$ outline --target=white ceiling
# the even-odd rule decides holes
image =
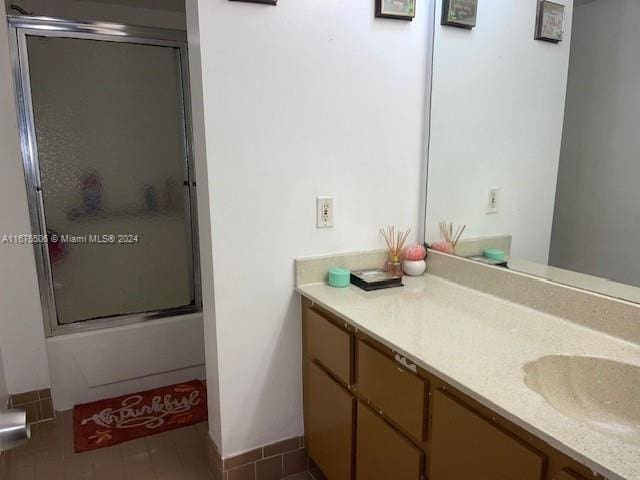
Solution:
[[[82,1],[96,3],[104,3],[128,6],[144,7],[145,8],[162,10],[175,11],[181,12],[185,10],[185,5],[184,0],[79,0]]]

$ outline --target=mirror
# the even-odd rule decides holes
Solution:
[[[467,226],[454,253],[569,285],[640,303],[640,132],[638,126],[640,111],[640,56],[636,53],[640,40],[640,3],[635,0],[556,0],[565,5],[564,36],[559,44],[534,40],[536,2],[528,0],[507,5],[490,2],[479,3],[478,25],[472,32],[436,25],[430,122],[425,241],[431,245],[442,238],[438,222],[445,221]]]

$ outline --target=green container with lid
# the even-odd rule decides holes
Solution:
[[[329,269],[328,276],[329,285],[333,287],[340,288],[344,288],[350,286],[350,276],[351,272],[347,269],[343,268],[336,267]]]
[[[499,249],[492,248],[490,249],[486,249],[483,253],[484,257],[495,260],[502,261],[506,260],[506,256],[504,251]]]

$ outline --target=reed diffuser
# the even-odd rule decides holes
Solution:
[[[444,253],[453,254],[455,253],[455,249],[467,225],[462,225],[456,228],[455,233],[454,232],[454,227],[452,222],[447,223],[443,221],[439,223],[440,232],[442,239],[432,244],[430,248]]]
[[[385,230],[380,228],[380,234],[382,235],[389,250],[389,256],[385,266],[385,269],[389,274],[397,276],[402,276],[403,273],[401,259],[401,253],[405,243],[411,231],[410,227],[407,231],[396,230],[395,226],[390,226]]]

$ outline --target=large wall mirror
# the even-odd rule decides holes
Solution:
[[[640,132],[637,125],[640,112],[640,57],[637,52],[640,41],[640,2],[633,0],[556,0],[565,5],[564,39],[558,44],[534,40],[536,1],[500,2],[486,0],[479,2],[478,25],[472,32],[436,25],[426,211],[426,242],[430,244],[440,239],[439,221],[467,226],[454,254],[481,259],[485,251],[491,249],[505,267],[640,304]]]

